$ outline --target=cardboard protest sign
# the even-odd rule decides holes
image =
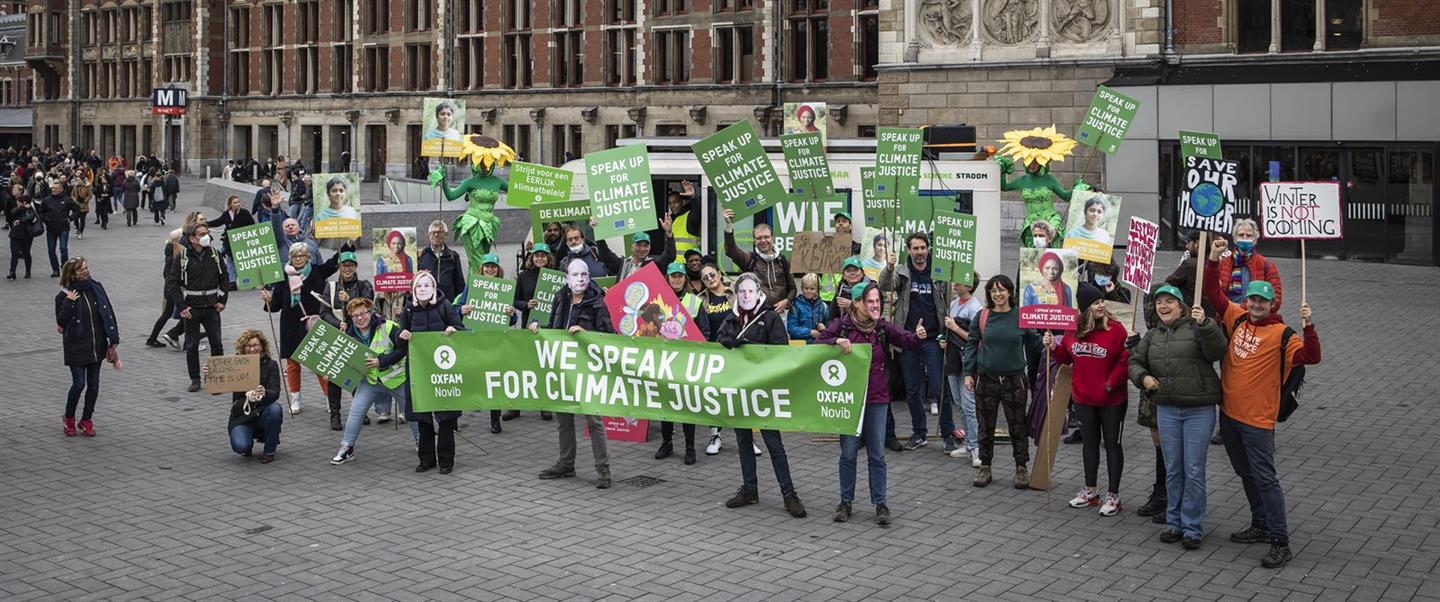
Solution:
[[[831,274],[839,272],[841,263],[851,255],[852,237],[850,233],[799,232],[794,235],[794,244],[791,255],[791,270],[796,273],[808,273]]]
[[[873,198],[878,199],[896,199],[903,203],[918,196],[920,173],[921,154],[923,142],[923,130],[916,128],[879,128],[876,138],[876,157]]]
[[[823,102],[787,102],[782,105],[783,115],[783,134],[804,133],[815,133],[819,135],[822,146],[828,141],[827,128],[829,114],[827,104]]]
[[[1111,263],[1114,240],[1122,198],[1092,191],[1077,191],[1072,196],[1069,207],[1066,228],[1063,238],[1063,248],[1077,250],[1080,259],[1107,264]]]
[[[250,391],[260,386],[259,363],[259,356],[251,354],[229,356],[210,356],[205,358],[206,371],[204,385],[207,392],[213,394]]]
[[[565,288],[565,272],[548,268],[542,268],[538,276],[533,298],[536,302],[535,306],[528,311],[528,322],[537,322],[544,327],[549,324],[556,295]]]
[[[973,287],[976,283],[972,282],[975,269],[976,235],[977,220],[975,216],[946,211],[936,213],[932,252],[932,279],[949,282],[959,282]]]
[[[605,302],[618,334],[625,336],[658,337],[669,339],[683,339],[700,342],[706,340],[687,311],[672,290],[656,263],[652,262],[637,270],[628,277],[609,288],[605,296]]]
[[[743,119],[701,140],[692,146],[692,151],[700,163],[719,202],[721,208],[733,210],[737,219],[753,215],[768,208],[786,197],[786,191],[768,157],[750,119]]]
[[[790,197],[774,206],[772,214],[773,232],[776,248],[787,257],[791,257],[795,234],[804,231],[822,231],[832,228],[835,214],[841,211],[850,211],[849,204],[843,194],[833,194],[819,202],[806,198]]]
[[[330,238],[357,239],[362,235],[362,224],[359,174],[354,173],[314,173],[311,178],[315,187],[314,198],[316,209],[314,217],[314,237],[318,239]]]
[[[1092,99],[1075,137],[1076,141],[1101,151],[1108,155],[1114,155],[1123,140],[1130,125],[1133,121],[1139,106],[1138,101],[1105,86],[1099,86]]]
[[[1239,169],[1239,162],[1190,157],[1186,157],[1180,202],[1179,228],[1224,233],[1231,232],[1233,224]]]
[[[284,279],[282,266],[277,247],[273,224],[269,221],[236,229],[230,229],[226,234],[236,272],[236,287],[241,290],[253,289],[278,282]]]
[[[790,186],[795,197],[808,200],[818,200],[830,198],[834,193],[834,186],[821,136],[818,132],[802,132],[781,136],[781,145],[787,169]]]
[[[573,223],[579,225],[584,229],[588,229],[591,212],[591,202],[587,199],[537,202],[529,206],[532,227],[533,241],[543,241],[543,228],[546,223],[558,222],[562,224]],[[563,249],[552,249],[552,253],[563,254]]]
[[[424,98],[423,102],[421,143],[420,154],[425,157],[461,157],[462,133],[465,128],[465,115],[466,101],[458,99],[436,98]]]
[[[1158,224],[1133,216],[1130,220],[1124,266],[1121,281],[1132,286],[1141,292],[1149,292],[1152,284],[1155,256],[1159,231]]]
[[[375,258],[375,276],[373,280],[373,287],[376,292],[409,292],[415,269],[415,263],[418,257],[417,248],[417,236],[415,227],[402,227],[400,228],[372,228],[372,247]]]
[[[363,380],[368,369],[364,365],[365,360],[374,355],[367,346],[324,321],[316,321],[314,327],[305,337],[290,358],[345,390],[353,393]]]
[[[1020,328],[1075,330],[1078,317],[1075,295],[1077,285],[1078,257],[1075,251],[1070,249],[1041,249],[1021,248],[1020,253]]]
[[[505,309],[513,306],[516,285],[514,281],[472,274],[469,276],[466,303],[471,309],[462,316],[466,327],[476,331],[502,330],[510,327],[510,316],[505,313]]]
[[[570,201],[574,174],[569,170],[516,161],[510,165],[506,203],[514,207],[528,207],[535,203]]]
[[[1260,184],[1261,194],[1260,212],[1262,231],[1266,237],[1277,239],[1337,239],[1343,237],[1343,216],[1340,196],[1341,190],[1339,181],[1319,182],[1273,182]]]
[[[648,153],[644,145],[628,145],[585,155],[587,187],[589,191],[591,212],[596,220],[595,235],[598,240],[658,228],[658,222],[656,218]]]
[[[735,349],[686,341],[543,329],[538,334],[518,329],[495,333],[416,333],[410,342],[411,388],[415,411],[513,409],[524,411],[540,410],[741,428],[857,435],[869,376],[871,347],[857,344],[848,355],[831,345],[787,346],[748,345]]]
[[[1206,132],[1179,130],[1179,135],[1182,157],[1194,157],[1212,159],[1223,159],[1221,145],[1217,134]]]

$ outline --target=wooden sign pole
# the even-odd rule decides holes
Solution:
[[[1208,232],[1202,230],[1200,234],[1195,260],[1196,260],[1196,267],[1193,302],[1196,306],[1201,305],[1201,300],[1203,292],[1203,282],[1205,263],[1208,259],[1209,253]]]
[[[1302,304],[1307,303],[1308,301],[1307,291],[1308,285],[1307,280],[1306,247],[1306,239],[1300,239],[1300,253],[1302,272]]]

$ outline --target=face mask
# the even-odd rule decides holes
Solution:
[[[1095,284],[1100,287],[1109,287],[1112,281],[1109,276],[1096,276],[1094,279]]]
[[[589,275],[585,272],[575,272],[567,275],[566,281],[569,289],[575,294],[582,294],[588,288],[589,280]]]
[[[1044,248],[1048,246],[1048,239],[1044,237],[1032,236],[1033,243],[1035,248]]]
[[[203,246],[211,246],[213,239],[208,233],[199,239],[200,244]]]
[[[575,254],[581,253],[584,249],[583,243],[577,245],[567,246],[568,250],[572,253],[577,253]]]
[[[1236,246],[1240,251],[1248,253],[1253,249],[1254,245],[1254,241],[1244,240],[1236,240]]]
[[[741,287],[737,293],[738,302],[741,308],[746,311],[753,311],[757,306],[760,300],[760,293],[747,284],[747,286]]]

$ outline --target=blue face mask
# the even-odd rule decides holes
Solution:
[[[1098,276],[1098,275],[1094,277],[1094,282],[1097,286],[1102,287],[1108,287],[1112,282],[1111,277],[1107,276]]]
[[[1246,253],[1250,252],[1254,246],[1254,241],[1244,240],[1237,240],[1236,245],[1239,250]]]

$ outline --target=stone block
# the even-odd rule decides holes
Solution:
[[[973,93],[1003,93],[1008,91],[1008,86],[1007,82],[1001,81],[986,81],[982,82],[973,82],[969,84],[968,90]]]
[[[894,126],[898,124],[899,113],[898,109],[880,107],[877,112],[877,124],[884,126]]]
[[[1027,107],[1023,108],[1013,108],[1009,109],[1006,117],[1009,123],[1015,124],[1026,127],[1047,126],[1053,123],[1051,111],[1047,108],[1038,108]]]
[[[889,96],[882,95],[878,98],[879,102],[879,107],[886,109],[899,109],[908,107],[908,97],[899,95]]]
[[[967,93],[958,93],[948,95],[948,106],[954,108],[975,108],[984,107],[988,105],[987,95]]]
[[[913,94],[905,96],[909,108],[941,108],[947,106],[947,99],[946,95],[940,94]]]
[[[889,83],[904,83],[909,82],[910,72],[906,71],[881,71],[878,75],[877,81],[882,84]]]
[[[955,82],[948,81],[944,82],[927,84],[926,89],[926,93],[939,94],[960,94],[969,92],[969,84],[964,82]]]
[[[945,71],[937,70],[924,70],[922,71],[913,71],[910,75],[910,82],[943,82],[948,80],[948,76]]]
[[[1030,106],[1031,102],[1031,94],[987,94],[986,97],[986,106],[993,107],[1021,107]]]
[[[966,82],[985,81],[987,77],[985,70],[976,68],[963,68],[948,71],[948,80],[952,82]]]
[[[1009,91],[1014,92],[1050,92],[1052,83],[1050,79],[1046,78],[1038,78],[1040,79],[1020,80],[1008,82]]]
[[[1029,94],[1029,105],[1035,107],[1070,107],[1074,106],[1074,97],[1078,95],[1068,92],[1039,92],[1037,93]],[[1085,103],[1088,107],[1088,96]]]

